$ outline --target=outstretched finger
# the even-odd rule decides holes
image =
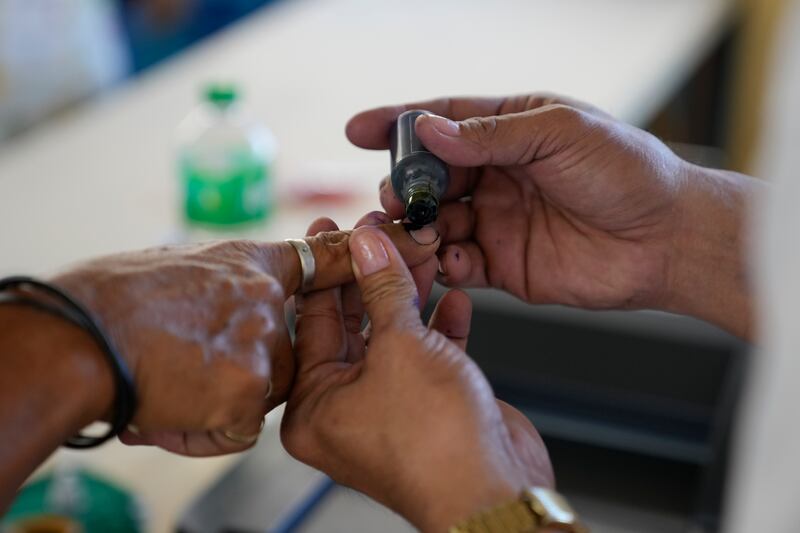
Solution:
[[[471,325],[472,305],[469,295],[459,290],[450,290],[439,301],[429,321],[429,328],[438,331],[447,337],[461,349],[466,350]]]
[[[487,276],[486,259],[480,247],[472,241],[462,241],[445,247],[439,255],[439,268],[438,281],[444,285],[452,287],[467,287],[476,288],[489,286],[489,281]]]

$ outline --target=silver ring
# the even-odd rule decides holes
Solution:
[[[297,252],[300,260],[302,275],[301,285],[298,292],[303,293],[309,292],[312,288],[315,277],[316,269],[315,259],[312,250],[306,241],[302,239],[286,239],[286,242],[292,245]]]

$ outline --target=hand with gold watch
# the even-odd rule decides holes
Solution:
[[[445,533],[449,531],[521,533],[574,525],[567,507],[556,496],[552,469],[545,445],[527,416],[496,398],[485,376],[465,351],[470,326],[471,304],[467,294],[452,290],[441,299],[427,327],[420,321],[419,302],[429,289],[437,269],[409,271],[393,243],[377,229],[363,226],[352,233],[349,245],[357,285],[308,293],[296,298],[297,316],[295,351],[298,368],[281,427],[283,445],[296,458],[328,474],[340,484],[359,490],[406,518],[413,526],[426,533]],[[506,512],[499,505],[528,517],[527,524],[538,529],[503,529],[469,528],[483,517],[501,524]],[[311,226],[309,234],[337,229],[333,222],[323,218]],[[364,313],[371,319],[367,330],[361,331]],[[519,499],[524,490],[530,497]]]

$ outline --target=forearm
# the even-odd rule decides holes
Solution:
[[[0,516],[14,498],[16,490],[35,469],[40,464],[67,439],[82,427],[103,416],[108,408],[106,404],[112,396],[113,385],[105,363],[89,335],[60,318],[24,305],[0,304]]]
[[[746,340],[752,340],[754,335],[754,298],[749,270],[750,248],[749,244],[751,211],[766,186],[763,182],[735,173],[689,166],[683,200],[676,216],[677,227],[673,240],[668,289],[663,306],[665,310],[697,317],[717,325]]]

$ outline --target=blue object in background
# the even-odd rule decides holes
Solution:
[[[128,37],[133,74],[139,72],[178,52],[231,23],[276,0],[174,0],[174,15],[166,20],[155,20],[154,11],[146,0],[120,0],[121,18]]]

